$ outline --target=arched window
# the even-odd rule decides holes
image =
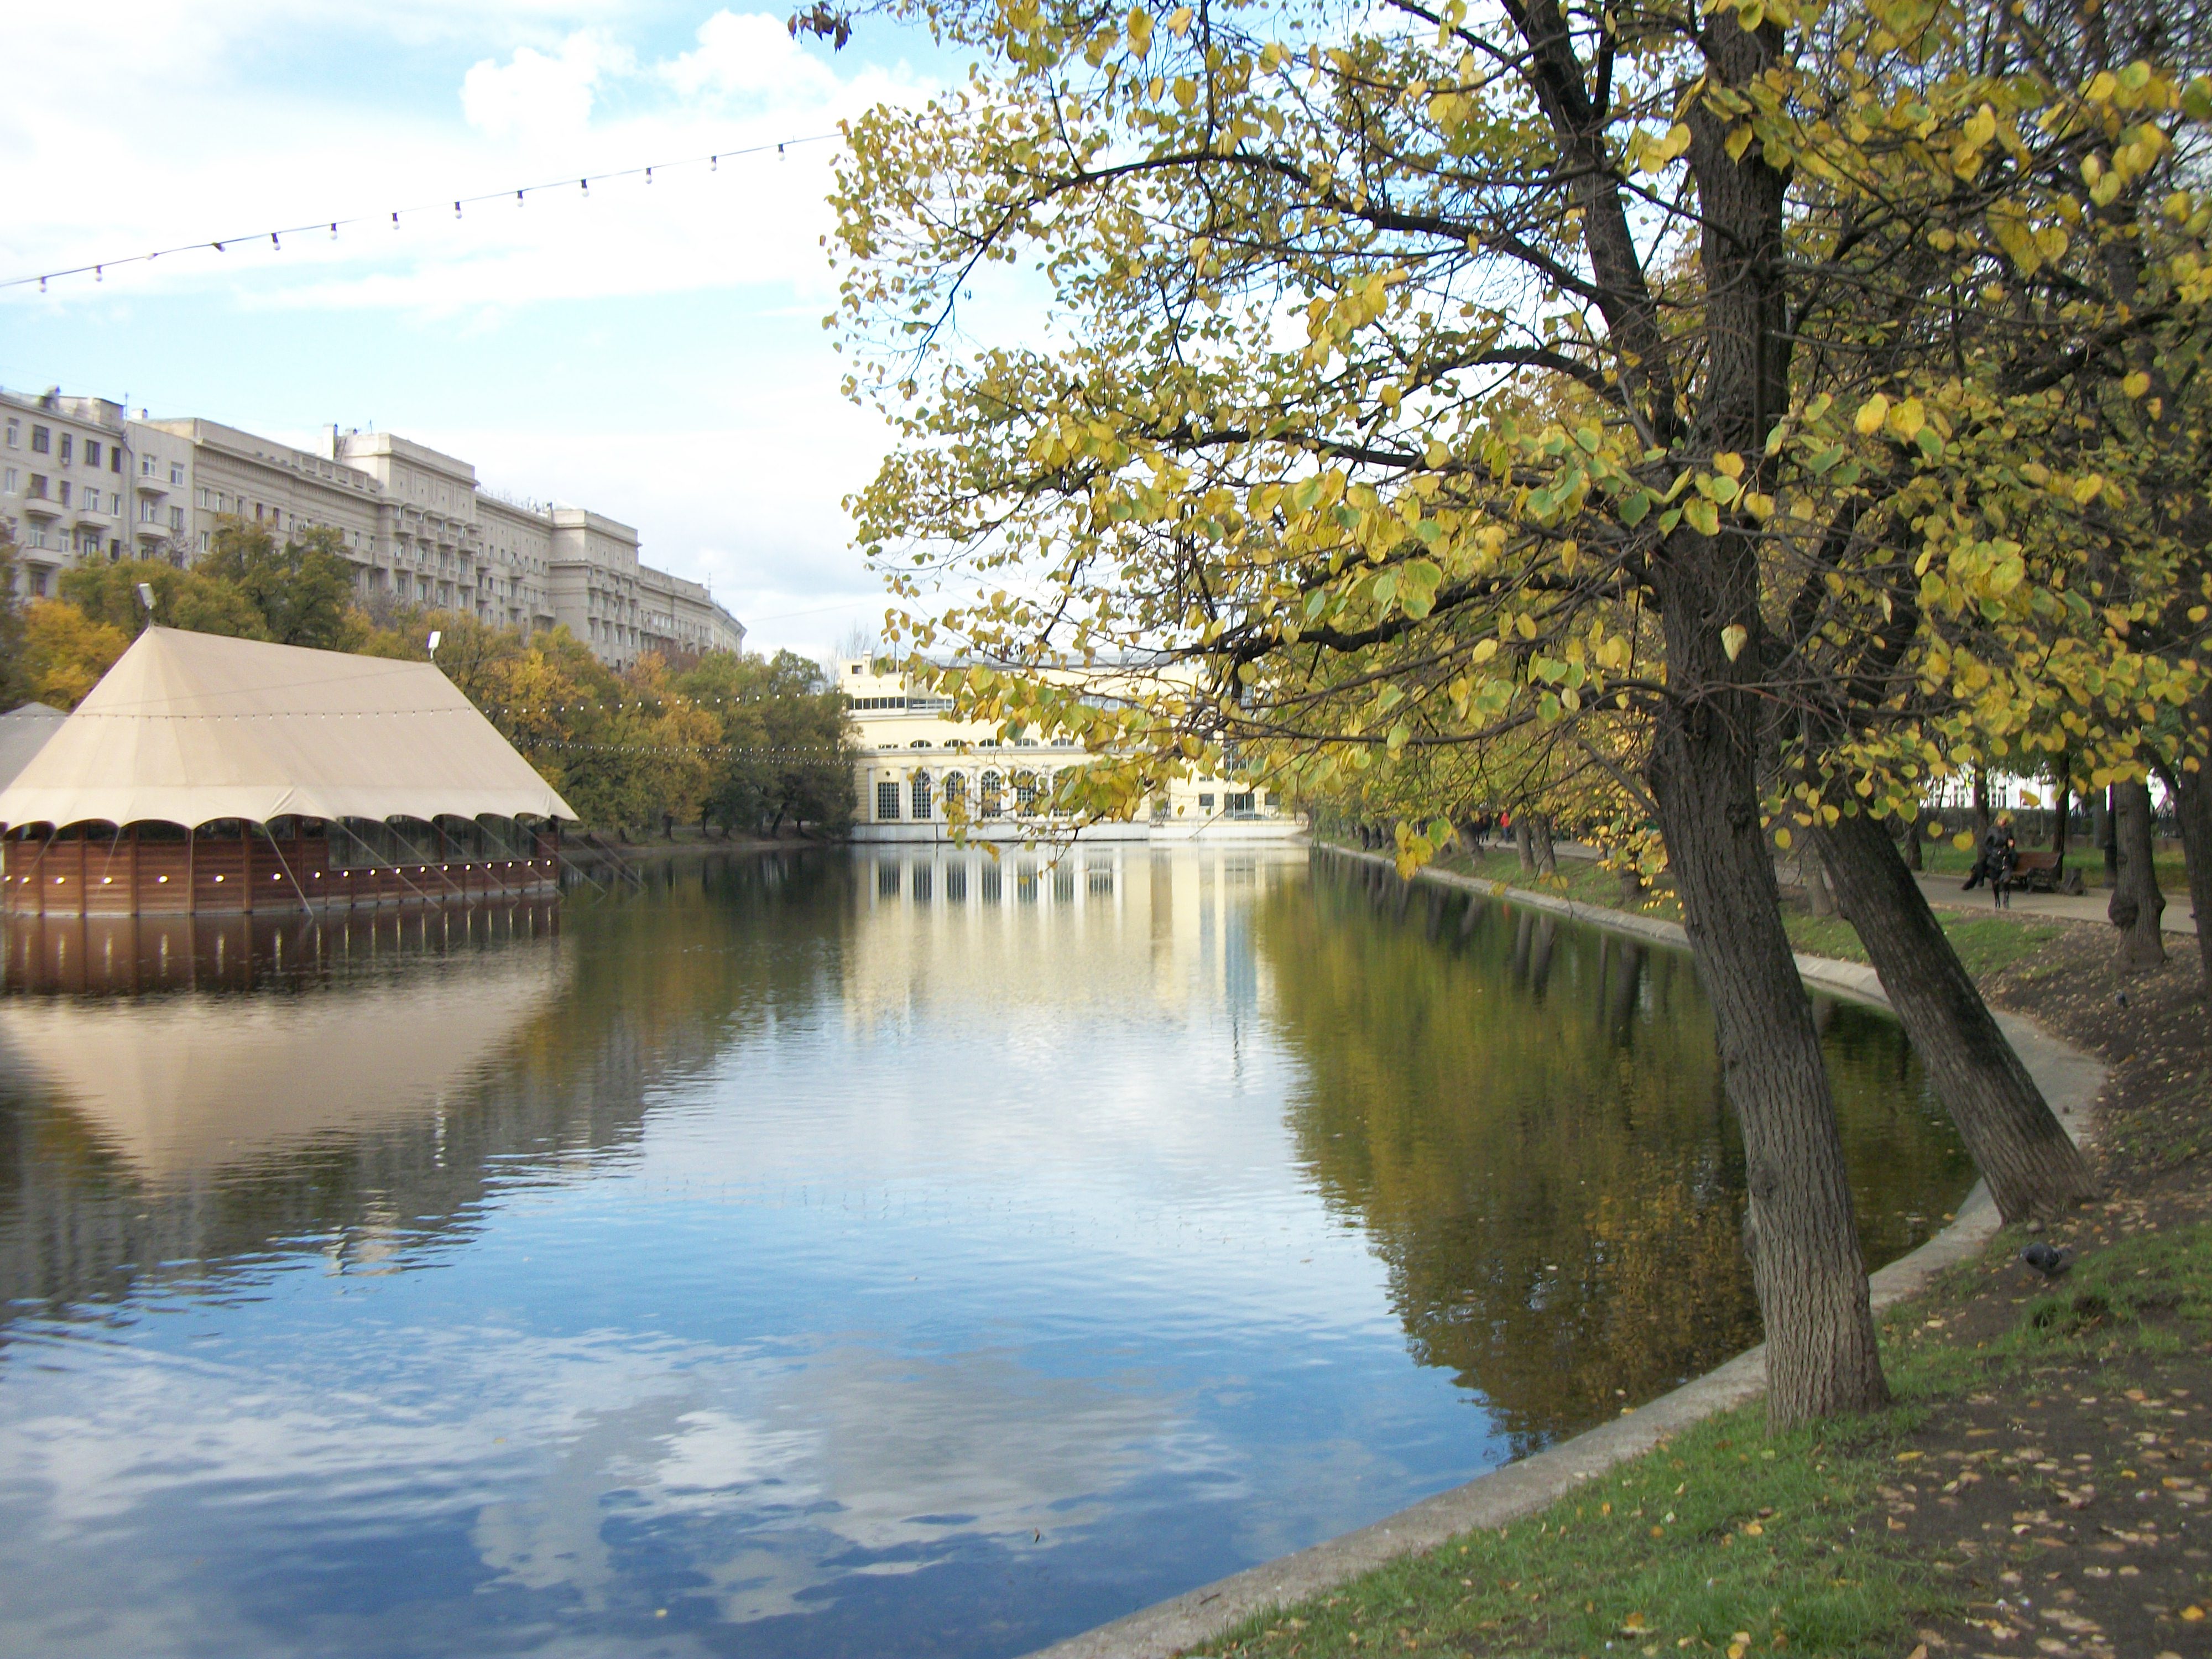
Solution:
[[[1035,775],[1026,770],[1014,774],[1013,785],[1016,813],[1018,817],[1034,813],[1037,793],[1037,781]]]
[[[943,800],[947,817],[951,817],[965,810],[967,794],[967,780],[964,775],[956,771],[948,774],[943,781]]]
[[[986,770],[979,779],[979,806],[977,816],[983,819],[995,819],[1000,816],[1002,779],[996,770]]]
[[[910,788],[910,818],[918,821],[928,821],[933,816],[932,776],[927,769],[918,769],[912,775]]]

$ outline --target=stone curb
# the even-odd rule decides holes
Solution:
[[[1764,1346],[1745,1352],[1640,1408],[1361,1528],[1194,1589],[1038,1650],[1028,1659],[1169,1659],[1261,1613],[1309,1599],[1395,1559],[1431,1549],[1477,1528],[1497,1528],[1535,1513],[1596,1475],[1713,1414],[1749,1401],[1764,1392]],[[2002,1224],[1984,1182],[1978,1181],[1948,1226],[1934,1238],[1869,1276],[1870,1298],[1876,1312],[1920,1291],[1939,1273],[1979,1253]],[[2104,1084],[2106,1067],[2016,1016],[1999,1015],[2001,1025],[2056,1113],[2077,1143],[2088,1138],[2090,1109]],[[1687,937],[1680,925],[1441,871],[1424,870],[1416,877],[1685,949]],[[1796,959],[1802,979],[1823,990],[1887,1008],[1878,978],[1870,966],[1801,955]],[[1395,869],[1388,857],[1316,843],[1316,850]]]

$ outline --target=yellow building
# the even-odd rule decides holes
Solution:
[[[866,842],[936,842],[951,839],[949,802],[963,803],[972,837],[1011,841],[1048,836],[1071,825],[1046,813],[1056,775],[1094,757],[1072,739],[1003,738],[993,726],[956,720],[951,698],[909,686],[903,674],[883,672],[871,660],[843,659],[836,664],[838,689],[844,694],[858,749],[855,839]],[[1283,842],[1304,835],[1304,819],[1248,778],[1213,776],[1176,779],[1153,800],[1150,817],[1141,821],[1091,825],[1081,832],[1085,841]]]

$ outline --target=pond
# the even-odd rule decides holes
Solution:
[[[1042,858],[885,849],[708,859],[545,905],[393,918],[22,925],[7,938],[0,1067],[0,1651],[64,1655],[1017,1655],[1220,1575],[1359,1525],[1651,1397],[1756,1340],[1739,1234],[1742,1172],[1692,965],[1680,954],[1306,854],[1125,848]],[[1939,1229],[1972,1174],[1893,1024],[1863,1007],[1818,1003],[1873,1262]]]

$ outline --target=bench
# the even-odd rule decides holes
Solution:
[[[2050,851],[2021,851],[2017,853],[2009,884],[2015,890],[2040,893],[2081,892],[2082,884],[2078,872],[2066,872],[2063,854]]]

